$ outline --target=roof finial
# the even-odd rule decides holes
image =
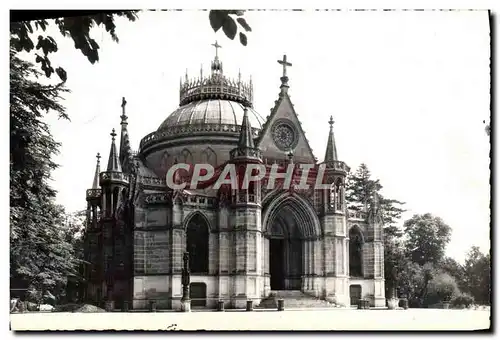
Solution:
[[[100,160],[101,156],[99,152],[98,152],[96,156],[97,160],[97,164],[99,165],[100,164]]]
[[[329,124],[331,129],[333,129],[334,119],[333,121],[333,116],[330,116]]]
[[[126,124],[127,117],[125,112],[127,111],[125,110],[127,102],[126,103],[125,97],[122,97],[122,105],[121,103],[122,110],[122,114],[120,118],[122,119],[121,124]]]
[[[185,76],[185,80],[187,84],[188,81],[188,70],[186,67]]]
[[[200,69],[200,80],[204,79],[203,78],[203,64],[201,64]]]
[[[111,133],[110,134],[112,137],[112,141],[115,141],[116,133],[115,134],[115,129],[113,128]]]
[[[218,49],[222,47],[222,46],[218,44],[217,39],[214,44],[211,45],[214,46],[216,50],[216,54],[215,58],[217,61],[218,57]]]

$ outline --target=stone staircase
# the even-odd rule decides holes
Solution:
[[[277,300],[282,299],[284,300],[284,309],[292,309],[323,308],[333,308],[338,307],[334,304],[330,303],[325,300],[320,299],[309,295],[299,290],[283,290],[281,291],[271,291],[271,293],[268,297],[263,299],[259,305],[255,308],[272,309],[277,309]]]

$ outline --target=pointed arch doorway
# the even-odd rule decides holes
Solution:
[[[298,194],[284,192],[264,202],[263,227],[266,245],[265,246],[265,274],[269,275],[269,285],[271,290],[302,290],[304,276],[311,274],[314,270],[313,257],[310,252],[311,242],[319,236],[319,222],[309,203]]]

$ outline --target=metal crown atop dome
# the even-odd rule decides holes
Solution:
[[[207,76],[203,76],[203,68],[200,69],[200,77],[189,78],[186,70],[185,79],[180,81],[180,104],[181,106],[197,100],[212,99],[221,99],[230,100],[242,103],[243,105],[253,107],[253,86],[251,78],[248,83],[241,80],[241,73],[239,73],[237,79],[233,79],[226,77],[223,73],[223,66],[218,56],[218,49],[222,47],[216,41],[213,45],[216,50],[215,57],[211,64],[211,74]]]

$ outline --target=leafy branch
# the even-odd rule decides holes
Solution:
[[[238,31],[238,25],[243,28],[245,32],[249,32],[253,31],[243,16],[245,11],[239,10],[211,10],[209,14],[209,18],[211,26],[216,33],[222,28],[223,32],[229,39],[234,40]],[[247,46],[248,40],[246,34],[240,31],[239,34],[239,38],[240,42],[243,46]]]

